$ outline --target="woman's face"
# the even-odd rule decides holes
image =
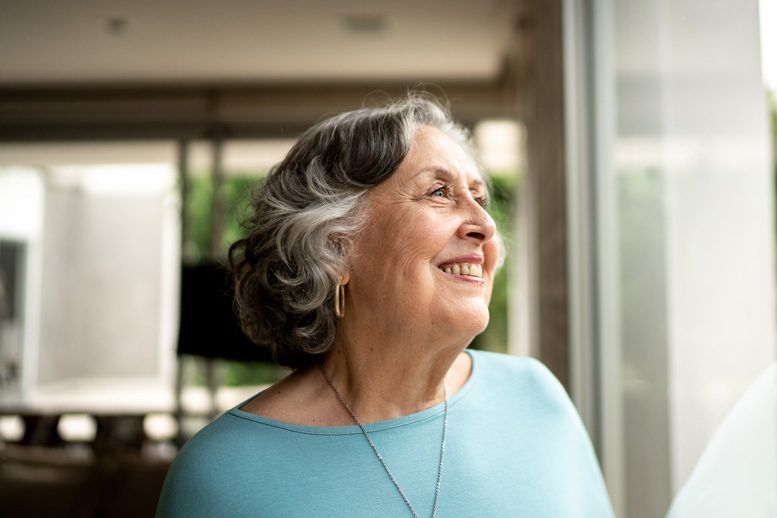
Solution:
[[[374,325],[400,326],[409,330],[414,325],[453,338],[470,339],[485,328],[489,319],[488,306],[499,249],[495,236],[495,224],[484,208],[486,187],[475,163],[459,144],[437,128],[425,126],[418,129],[408,154],[391,177],[367,193],[368,212],[365,230],[356,240],[348,282],[349,304],[381,312]]]

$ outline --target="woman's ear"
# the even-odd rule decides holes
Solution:
[[[331,234],[329,237],[331,243],[336,252],[341,258],[345,259],[348,254],[349,248],[351,244],[349,240],[342,234]],[[350,272],[344,272],[339,275],[338,285],[347,285],[350,279]]]
[[[336,254],[343,258],[347,256],[348,250],[349,250],[350,242],[347,237],[341,234],[330,234],[329,239],[330,243]]]

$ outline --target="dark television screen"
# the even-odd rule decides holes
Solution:
[[[222,265],[215,264],[200,264],[196,265],[184,265],[182,269],[181,292],[181,320],[177,354],[195,355],[204,357],[248,361],[272,361],[269,351],[252,343],[242,332],[233,308],[232,288],[228,274]]]

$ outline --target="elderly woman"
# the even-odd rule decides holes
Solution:
[[[292,369],[291,375],[220,416],[185,445],[169,471],[156,514],[161,517],[347,517],[451,516],[604,517],[613,515],[597,461],[585,431],[564,390],[547,369],[535,360],[466,349],[475,336],[484,330],[489,320],[488,304],[501,252],[494,221],[489,215],[487,181],[474,156],[467,133],[434,101],[415,95],[392,105],[348,112],[319,123],[305,133],[254,196],[250,234],[230,248],[237,306],[244,331],[254,342],[271,350],[277,362]]]

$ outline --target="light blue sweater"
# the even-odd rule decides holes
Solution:
[[[450,398],[447,445],[438,506],[438,517],[578,517],[605,518],[613,515],[598,463],[583,425],[561,385],[544,366],[535,360],[470,350],[474,370],[465,385]],[[279,422],[240,410],[241,403],[204,428],[184,446],[170,469],[158,504],[157,517],[403,517],[411,514],[358,427],[312,427]],[[420,412],[365,426],[377,447],[420,516],[431,516],[440,447],[443,411],[442,403]]]

